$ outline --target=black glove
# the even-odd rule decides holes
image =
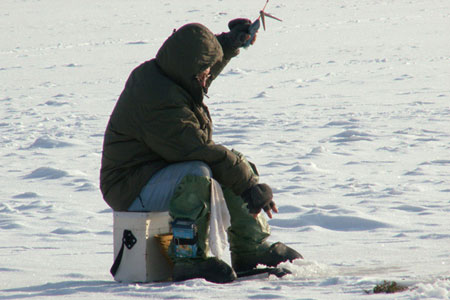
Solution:
[[[228,38],[229,38],[231,42],[231,46],[235,48],[239,48],[243,46],[251,36],[250,36],[249,32],[249,28],[251,24],[251,20],[244,18],[237,18],[239,19],[234,19],[229,22],[228,25],[230,31],[228,34]]]
[[[266,184],[257,184],[243,192],[241,196],[248,205],[249,212],[252,214],[259,214],[262,208],[266,212],[271,210],[275,205],[273,201],[273,196],[272,189]]]
[[[228,24],[230,31],[226,33],[223,33],[216,36],[223,49],[225,58],[229,59],[239,54],[239,48],[243,47],[248,40],[251,36],[249,33],[249,29],[251,22],[249,19],[241,18],[231,20]],[[254,41],[250,42],[253,43]]]

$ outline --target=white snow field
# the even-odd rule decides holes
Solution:
[[[151,59],[172,30],[190,22],[201,22],[217,33],[227,30],[228,20],[238,17],[256,18],[266,0],[109,1],[0,0],[0,299],[388,299],[450,299],[450,108],[450,0],[303,0],[270,0],[266,11],[282,19],[282,23],[267,18],[267,31],[260,30],[257,43],[231,62],[212,86],[207,100],[215,126],[215,141],[243,152],[258,166],[262,181],[272,185],[280,211],[271,221],[273,241],[283,241],[304,255],[305,260],[288,265],[295,273],[280,279],[273,277],[239,281],[225,285],[213,284],[200,279],[177,283],[124,284],[115,282],[108,271],[113,261],[112,230],[112,212],[102,199],[98,186],[103,134],[110,114],[130,72],[143,61]],[[385,280],[407,285],[411,288],[403,293],[369,295],[365,293]]]

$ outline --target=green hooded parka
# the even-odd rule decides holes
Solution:
[[[171,35],[160,48],[155,58],[142,64],[132,71],[111,115],[105,132],[100,175],[100,186],[105,200],[115,211],[126,211],[149,179],[159,170],[172,163],[196,160],[202,161],[209,165],[216,180],[222,185],[239,195],[248,188],[257,183],[257,178],[242,156],[221,145],[215,144],[212,139],[212,123],[207,106],[203,102],[203,90],[196,77],[201,72],[211,67],[211,76],[208,80],[208,87],[219,74],[232,57],[237,54],[235,50],[229,48],[220,36],[216,36],[203,25],[194,23],[185,25]]]

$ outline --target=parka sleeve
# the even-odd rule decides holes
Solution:
[[[223,53],[223,55],[222,59],[216,62],[211,68],[211,76],[208,80],[207,85],[209,87],[213,80],[222,72],[225,67],[231,60],[231,59],[239,54],[240,50],[232,47],[227,42],[224,32],[223,34],[216,35],[217,40],[218,40],[220,45],[221,45]]]
[[[242,157],[236,154],[222,145],[215,144],[212,140],[209,140],[207,131],[200,124],[195,114],[188,106],[181,105],[179,106],[174,106],[159,110],[152,110],[151,113],[142,113],[143,116],[147,116],[140,128],[142,128],[141,134],[143,141],[152,151],[156,153],[169,163],[197,160],[202,161],[209,165],[213,173],[214,178],[223,185],[232,189],[239,196],[243,191],[257,183],[257,178]]]

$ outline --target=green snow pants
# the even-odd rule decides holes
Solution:
[[[197,226],[198,238],[197,245],[199,250],[197,256],[205,258],[208,247],[208,231],[210,210],[211,178],[204,176],[187,175],[179,183],[169,204],[169,213],[173,219],[188,219],[194,222]],[[265,218],[261,212],[256,219],[248,212],[247,206],[241,197],[236,195],[229,188],[223,188],[223,193],[229,212],[231,225],[228,229],[228,239],[232,253],[239,254],[253,253],[263,246],[264,242],[270,234],[269,226]],[[177,260],[171,252],[170,254],[172,259]]]

